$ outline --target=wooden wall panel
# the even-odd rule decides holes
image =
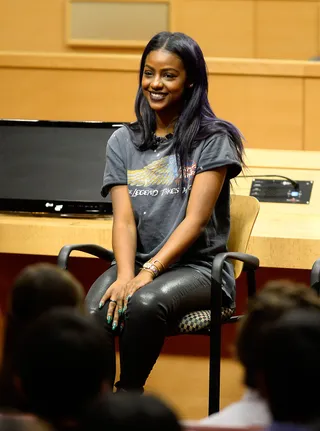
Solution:
[[[15,51],[46,51],[51,52],[56,51],[60,52],[68,50],[64,43],[64,8],[65,0],[0,0],[0,50]]]
[[[137,72],[132,72],[75,70],[7,69],[0,69],[0,92],[1,96],[0,107],[0,118],[19,118],[53,120],[67,120],[132,121],[134,117],[133,107],[137,84]]]
[[[256,33],[255,44],[255,58],[262,58],[293,59],[307,60],[311,57],[319,54],[319,25],[318,14],[319,2],[305,0],[301,1],[281,1],[259,0],[256,3],[256,20],[255,25]]]
[[[142,49],[130,48],[113,48],[85,47],[87,46],[75,48],[67,45],[66,40],[67,21],[66,10],[66,0],[0,0],[0,51],[43,52],[53,52],[64,53],[71,52],[82,53],[86,52],[95,53],[118,52],[125,53],[137,53],[142,52]]]
[[[303,149],[303,124],[302,109],[303,103],[302,78],[247,76],[229,76],[210,76],[210,99],[217,115],[234,123],[242,132],[246,140],[246,147],[276,149]]]
[[[134,100],[137,88],[140,55],[129,55],[23,54],[0,52],[0,118],[28,118],[66,120],[130,121],[134,119]],[[209,81],[209,98],[213,108],[218,116],[235,123],[241,130],[247,141],[247,146],[256,148],[320,150],[320,143],[318,127],[318,101],[320,97],[320,65],[315,62],[306,62],[271,60],[235,59],[207,58]]]
[[[305,122],[305,149],[310,150],[320,150],[320,113],[319,109],[320,91],[320,79],[314,79],[306,79],[305,84],[305,110],[304,114]]]
[[[200,44],[207,56],[298,59],[303,60],[320,54],[320,0],[171,0],[171,25],[173,31],[183,31],[194,37]],[[54,52],[97,53],[115,52],[140,53],[141,48],[75,47],[68,46],[65,42],[67,22],[65,0],[0,0],[0,51]]]
[[[320,2],[319,0],[318,7],[318,49],[317,56],[320,57]]]
[[[180,4],[179,17],[177,21],[177,30],[184,32],[193,37],[200,45],[206,56],[239,57],[253,57],[254,21],[254,0],[182,0]]]

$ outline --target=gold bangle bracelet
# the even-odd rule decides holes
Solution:
[[[165,266],[162,264],[163,263],[158,260],[155,260],[151,262],[154,263],[152,264],[159,263],[161,265],[162,269],[163,272],[165,270]]]

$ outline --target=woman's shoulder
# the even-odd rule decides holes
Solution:
[[[134,143],[137,138],[139,134],[139,129],[136,125],[136,123],[123,123],[113,132],[110,138],[110,140],[117,140],[121,142],[123,140],[128,140]]]

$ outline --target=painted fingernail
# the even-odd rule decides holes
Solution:
[[[112,316],[107,316],[107,323],[110,324],[111,324],[112,320]]]
[[[126,312],[127,308],[127,306],[124,306],[123,310],[123,314]]]
[[[104,304],[103,301],[100,301],[99,305],[99,309],[101,309],[102,308]]]
[[[121,315],[123,311],[122,309],[119,309],[118,312],[119,315]]]
[[[133,295],[128,295],[127,298],[128,302],[132,296]]]
[[[115,330],[117,328],[117,324],[115,321],[112,326],[112,330]]]

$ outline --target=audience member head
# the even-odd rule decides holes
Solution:
[[[22,408],[21,400],[13,385],[12,376],[12,355],[17,343],[28,325],[42,314],[55,307],[62,306],[66,306],[75,307],[84,312],[84,288],[70,273],[61,269],[55,265],[47,263],[38,263],[24,268],[14,281],[8,303],[8,307],[4,331],[4,345],[2,363],[0,377],[0,406],[3,408],[16,409]]]
[[[77,279],[69,272],[61,269],[56,265],[48,263],[39,263],[25,267],[14,281],[9,301],[8,311],[9,315],[25,324],[34,320],[44,312],[56,306],[66,306],[82,308],[84,301],[84,291],[83,287]]]
[[[297,308],[289,311],[264,330],[257,348],[261,358],[261,390],[267,401],[275,421],[308,425],[319,423],[320,415],[318,392],[320,385],[320,310],[302,309]]]
[[[302,284],[292,282],[283,280],[269,282],[265,285],[250,302],[247,315],[242,319],[237,341],[237,351],[238,357],[245,370],[245,383],[249,388],[257,389],[257,374],[261,368],[260,357],[257,350],[257,346],[265,327],[275,322],[287,312],[294,309],[320,310],[320,299],[313,290]]]
[[[38,418],[32,415],[18,414],[0,414],[0,427],[1,431],[54,431],[52,427],[49,424],[42,421]]]
[[[104,332],[93,318],[83,315],[78,311],[69,307],[67,308],[55,308],[42,315],[28,327],[13,357],[13,369],[21,391],[31,412],[48,420],[55,425],[70,421],[77,421],[81,415],[86,405],[103,392],[111,387],[111,378],[110,373],[113,356],[112,350],[106,341]]]
[[[156,396],[146,394],[142,396],[136,393],[129,392],[125,393],[121,392],[109,397],[102,398],[93,403],[87,413],[84,424],[84,431],[130,431],[134,430],[145,431],[181,431],[181,426],[177,416],[170,406]]]

